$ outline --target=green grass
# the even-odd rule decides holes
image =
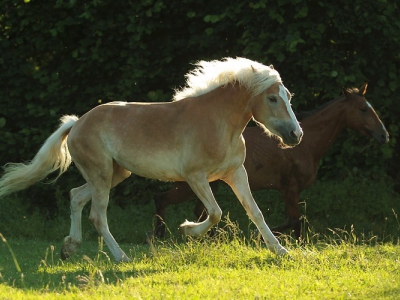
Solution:
[[[373,181],[366,181],[361,178],[348,178],[341,181],[318,181],[308,189],[302,192],[299,205],[302,217],[304,235],[310,230],[315,233],[331,236],[331,229],[339,228],[348,231],[355,231],[361,238],[368,240],[373,237],[379,242],[398,240],[400,236],[400,226],[398,216],[400,212],[399,194],[394,191],[393,184],[389,180]],[[57,241],[62,239],[69,233],[70,219],[69,202],[67,195],[62,197],[56,194],[50,194],[48,201],[58,202],[58,212],[50,215],[43,206],[32,206],[29,198],[25,199],[16,194],[1,200],[0,215],[0,233],[8,237]],[[114,192],[111,197],[108,213],[108,220],[111,231],[118,242],[131,243],[143,243],[148,232],[152,231],[154,219],[155,209],[151,193],[146,193],[145,197],[139,201],[138,196],[124,195],[117,199]],[[249,236],[255,228],[248,218],[243,208],[228,187],[221,185],[215,196],[225,215],[239,224],[241,229]],[[284,205],[278,192],[271,190],[253,192],[255,199],[263,213],[267,223],[271,227],[279,225],[285,220]],[[185,219],[195,222],[195,217],[192,211],[195,205],[195,201],[190,201],[179,205],[171,206],[166,211],[166,223],[169,229],[170,236],[174,237],[178,227]],[[83,228],[84,238],[97,240],[97,233],[94,227],[88,220],[90,202],[83,211]],[[114,204],[124,196],[124,207],[120,207]]]
[[[255,228],[231,192],[226,187],[220,187],[216,197],[224,213],[224,221],[219,224],[217,236],[198,239],[183,239],[177,235],[177,227],[186,218],[193,220],[192,209],[195,203],[190,202],[168,208],[167,215],[168,237],[165,241],[155,240],[149,244],[144,242],[153,225],[154,205],[151,201],[127,205],[123,208],[110,204],[108,215],[110,229],[123,249],[134,259],[132,263],[116,264],[87,218],[89,207],[85,208],[83,222],[84,242],[77,254],[67,261],[60,261],[59,254],[63,238],[68,233],[70,224],[68,205],[60,206],[58,215],[44,218],[42,210],[29,208],[17,194],[1,200],[0,219],[0,232],[7,240],[0,241],[0,299],[89,299],[225,299],[397,299],[400,294],[400,223],[397,215],[400,211],[399,197],[387,182],[367,182],[352,179],[338,182],[318,182],[302,193],[300,206],[302,213],[304,244],[298,245],[289,234],[280,237],[281,242],[290,250],[291,257],[279,258],[269,252],[258,238]],[[263,191],[253,193],[270,226],[276,225],[285,219],[283,204],[275,191]]]
[[[361,178],[348,178],[340,181],[318,181],[312,186],[301,193],[299,205],[303,230],[303,234],[310,236],[309,231],[324,236],[335,237],[334,232],[342,230],[356,233],[362,239],[367,241],[373,239],[377,242],[398,241],[400,237],[400,220],[398,216],[400,212],[399,194],[395,192],[390,180],[372,181],[367,181]],[[271,227],[276,226],[284,222],[286,218],[283,202],[278,191],[268,190],[253,192],[253,196],[264,215],[267,224]],[[216,194],[216,198],[221,207],[224,214],[239,224],[241,229],[249,236],[255,227],[249,220],[243,208],[228,187],[221,185]],[[172,236],[176,233],[176,229],[184,219],[195,220],[192,211],[196,203],[193,201],[168,207],[166,217],[168,226]],[[109,218],[112,223],[113,218]]]
[[[17,240],[3,241],[0,250],[0,299],[35,299],[40,298],[59,299],[85,299],[89,298],[102,299],[110,298],[119,299],[298,299],[396,299],[400,293],[400,245],[394,243],[376,244],[372,245],[358,240],[356,236],[350,232],[335,232],[336,239],[326,237],[316,239],[315,235],[307,238],[313,242],[301,246],[297,245],[286,235],[280,239],[290,250],[290,257],[279,258],[269,252],[257,238],[247,239],[235,223],[226,220],[225,225],[215,237],[208,237],[201,239],[154,241],[146,245],[123,244],[122,248],[127,251],[133,259],[132,263],[116,264],[110,257],[107,249],[103,247],[101,240],[85,242],[77,255],[65,262],[58,260],[60,245],[54,245],[44,241],[26,240]]]

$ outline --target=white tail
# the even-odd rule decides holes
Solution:
[[[78,119],[78,117],[70,115],[61,117],[61,126],[47,139],[33,159],[27,163],[9,163],[4,166],[5,173],[0,179],[0,197],[24,189],[45,178],[51,173],[59,169],[59,175],[51,182],[53,182],[62,174],[66,171],[71,163],[71,157],[67,145],[67,137],[72,127]]]

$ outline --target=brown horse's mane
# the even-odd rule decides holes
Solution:
[[[343,95],[338,98],[331,100],[312,110],[308,111],[303,111],[295,112],[295,115],[298,120],[299,121],[303,120],[309,117],[310,116],[315,114],[329,106],[335,102],[340,101],[338,100],[343,100],[344,96]],[[359,90],[356,88],[349,88],[348,91],[352,94],[359,94]]]

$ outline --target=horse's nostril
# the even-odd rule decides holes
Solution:
[[[297,138],[297,136],[294,131],[290,131],[290,133],[289,133],[292,138]]]

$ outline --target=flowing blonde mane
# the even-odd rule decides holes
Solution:
[[[248,59],[239,57],[235,58],[228,57],[221,60],[207,61],[200,61],[194,64],[196,68],[186,74],[186,86],[180,89],[175,90],[173,100],[176,101],[189,97],[196,97],[211,91],[218,87],[231,83],[237,82],[247,88],[253,96],[260,94],[267,89],[273,84],[277,82],[282,82],[279,73],[272,68]]]

